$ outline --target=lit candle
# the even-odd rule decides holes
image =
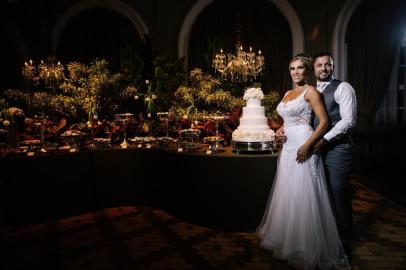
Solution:
[[[250,45],[250,52],[252,52],[252,47]]]
[[[260,55],[261,54],[261,50],[259,50],[258,54]]]

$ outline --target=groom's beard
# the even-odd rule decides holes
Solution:
[[[317,74],[316,78],[317,80],[322,82],[326,81],[330,81],[332,77],[332,71],[331,73],[327,75],[325,74]]]

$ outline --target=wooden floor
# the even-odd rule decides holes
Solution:
[[[8,227],[5,231],[5,267],[0,269],[178,269],[292,269],[284,262],[272,258],[272,253],[258,248],[258,240],[252,232],[237,233],[233,232],[221,232],[183,222],[160,210],[144,207],[123,206],[51,222],[23,227]],[[406,269],[406,210],[388,201],[382,196],[370,190],[355,180],[351,180],[354,188],[353,203],[356,239],[353,244],[353,258],[352,269],[374,269],[389,270]]]

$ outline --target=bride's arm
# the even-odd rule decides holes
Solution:
[[[312,147],[319,139],[325,132],[328,127],[328,118],[323,100],[320,93],[313,87],[309,87],[305,96],[306,101],[311,105],[315,114],[319,120],[319,124],[312,135],[305,143],[305,144],[300,147],[297,154],[297,161],[300,163],[304,162],[309,156],[310,150]]]

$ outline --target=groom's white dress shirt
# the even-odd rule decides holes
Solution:
[[[338,86],[334,94],[335,101],[339,104],[339,109],[341,120],[337,122],[335,126],[323,136],[327,141],[329,141],[334,138],[339,137],[347,133],[350,129],[354,127],[356,123],[357,111],[357,105],[355,92],[353,88],[349,83],[345,82],[341,82]],[[333,79],[327,82],[317,81],[317,89],[321,94],[327,86]]]

